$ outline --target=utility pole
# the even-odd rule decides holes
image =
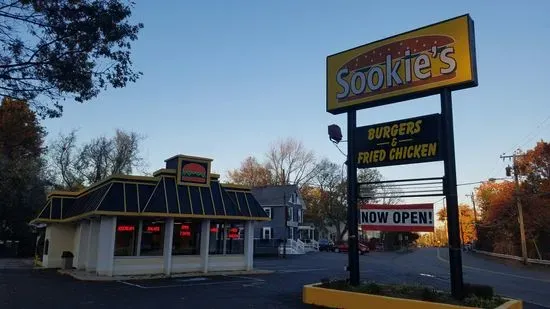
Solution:
[[[469,196],[471,199],[473,208],[474,216],[474,224],[475,236],[477,240],[477,235],[478,231],[477,226],[477,214],[475,201],[475,197],[473,191],[472,193],[468,195],[468,194],[465,196]]]
[[[517,157],[524,156],[516,154],[505,156],[507,155],[501,155],[501,159],[512,159],[513,163],[513,170],[515,185],[515,195],[518,212],[518,218],[520,227],[520,231],[522,254],[522,259],[524,264],[527,264],[528,261],[527,250],[525,232],[523,216],[521,200],[520,195],[519,172],[519,168],[517,165]],[[509,176],[509,170],[507,167],[507,176]]]

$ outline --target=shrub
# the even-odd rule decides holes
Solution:
[[[474,295],[480,298],[489,299],[493,297],[494,295],[494,291],[492,287],[487,285],[465,283],[464,286],[464,290],[466,295],[469,296]]]

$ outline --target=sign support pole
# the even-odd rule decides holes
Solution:
[[[444,164],[445,176],[444,189],[447,202],[447,221],[449,245],[449,257],[451,284],[452,296],[458,299],[462,299],[464,295],[460,235],[458,201],[457,190],[456,169],[453,125],[452,102],[451,89],[443,89],[441,92],[441,109],[444,138]]]
[[[355,142],[356,120],[356,110],[352,110],[347,112],[347,132],[348,136],[347,141],[348,146],[347,155],[347,191],[348,211],[347,216],[348,222],[348,256],[350,276],[350,283],[353,287],[359,285],[360,279],[359,267],[358,238],[358,219],[357,196],[357,159],[355,156]]]

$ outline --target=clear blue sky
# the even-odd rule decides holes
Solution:
[[[475,22],[479,87],[454,93],[455,139],[459,184],[504,176],[504,165],[498,156],[519,146],[530,148],[540,139],[550,140],[550,120],[543,122],[549,116],[550,64],[547,53],[550,49],[550,1],[450,1],[357,1],[220,1],[174,1],[169,4],[139,0],[133,18],[146,24],[133,48],[134,65],[145,74],[137,83],[121,90],[109,90],[88,104],[67,103],[63,118],[44,121],[51,138],[78,127],[81,142],[102,134],[111,135],[117,127],[147,135],[142,150],[151,171],[163,167],[163,160],[177,153],[213,157],[213,171],[223,174],[239,165],[244,158],[251,155],[261,158],[273,140],[290,136],[301,140],[319,156],[341,163],[345,159],[329,141],[326,132],[327,124],[336,123],[345,129],[345,115],[334,116],[325,112],[325,57],[331,54],[389,36],[469,12]],[[431,97],[358,112],[358,125],[362,125],[439,112],[439,97]],[[441,163],[382,168],[383,175],[388,179],[443,175]],[[459,191],[461,201],[474,187],[462,186]]]

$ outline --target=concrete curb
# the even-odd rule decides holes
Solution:
[[[122,276],[114,276],[110,277],[106,276],[99,276],[83,272],[77,272],[73,270],[64,270],[60,269],[57,273],[70,276],[77,280],[86,281],[94,281],[103,282],[118,281],[141,280],[170,279],[168,278],[196,277],[225,276],[246,275],[261,275],[274,273],[274,271],[266,270],[238,271],[208,272],[210,273],[184,273],[174,274],[169,276],[161,274],[157,275]]]

